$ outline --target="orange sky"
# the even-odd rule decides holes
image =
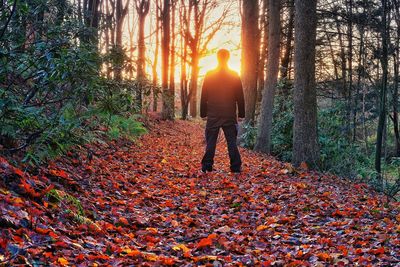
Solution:
[[[224,5],[230,4],[231,8],[229,9],[230,13],[225,21],[225,24],[208,45],[208,49],[211,54],[205,57],[200,60],[200,78],[205,75],[205,73],[215,67],[217,63],[215,53],[220,48],[224,48],[231,51],[231,59],[229,64],[232,69],[240,73],[240,53],[241,55],[240,46],[240,22],[241,24],[238,1],[234,0],[218,0],[218,7],[211,14],[209,21],[219,17],[223,9]],[[154,56],[154,49],[155,37],[154,36],[146,38],[146,51],[148,59],[146,67],[149,78],[151,77],[151,66]],[[149,12],[153,13],[148,15],[146,22],[146,36],[149,36],[152,31],[154,33],[154,4]],[[133,15],[135,23],[132,22],[132,13],[130,18],[125,20],[125,30],[124,35],[125,45],[129,48],[129,35],[128,26],[137,24],[136,14]],[[176,77],[179,77],[180,70],[180,66],[176,66]],[[136,38],[137,29],[134,27],[135,43],[137,42],[137,36]],[[179,25],[179,18],[177,15],[176,19],[177,28]],[[158,73],[160,76],[160,65],[158,68]],[[131,10],[133,10],[134,6],[131,6]],[[178,42],[176,46],[180,46]]]

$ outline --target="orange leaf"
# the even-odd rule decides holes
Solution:
[[[255,229],[258,231],[262,231],[268,228],[268,226],[266,225],[260,225]]]
[[[198,248],[206,247],[207,246],[211,246],[212,244],[212,239],[210,238],[204,238],[200,240],[199,243],[195,246]]]
[[[332,257],[327,253],[319,253],[318,255],[317,253],[317,257],[321,260],[324,261],[328,261],[332,260]]]
[[[348,254],[348,250],[345,246],[341,245],[340,246],[339,244],[338,249],[342,252],[343,256],[347,256]]]
[[[49,258],[53,256],[53,253],[51,252],[46,252],[42,254],[47,258]]]
[[[215,233],[210,234],[207,238],[211,239],[215,239],[219,236]]]
[[[125,225],[129,225],[129,224],[128,220],[124,217],[120,217],[119,220],[120,223]]]
[[[162,261],[163,264],[166,265],[171,266],[175,264],[175,259],[171,258],[163,258]]]
[[[142,253],[138,250],[134,249],[135,250],[129,249],[127,250],[125,250],[127,256],[134,257],[139,255]]]
[[[59,258],[58,259],[58,263],[62,265],[63,266],[65,266],[69,264],[68,260],[62,257],[61,257]]]

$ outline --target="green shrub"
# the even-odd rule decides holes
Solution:
[[[290,86],[285,84],[281,84],[278,88],[278,93],[275,99],[274,104],[273,114],[272,131],[272,137],[271,135],[272,145],[271,150],[273,155],[284,161],[291,161],[292,157],[293,135],[293,124],[294,120],[293,111],[293,102],[291,97],[285,96],[282,92],[283,88]],[[290,88],[286,88],[286,90],[290,91]]]
[[[114,81],[100,77],[100,65],[103,59],[116,64],[126,61],[122,51],[114,51],[110,58],[100,56],[96,45],[87,42],[81,37],[92,30],[83,25],[72,5],[68,2],[61,6],[54,6],[52,0],[36,0],[30,2],[18,1],[16,12],[10,21],[7,32],[0,41],[0,154],[8,155],[18,153],[29,163],[38,164],[50,158],[63,154],[74,145],[90,141],[94,136],[94,131],[100,127],[92,125],[93,120],[108,127],[107,134],[114,138],[123,137],[130,138],[143,132],[143,127],[136,121],[137,117],[131,115],[138,111],[135,99],[137,91],[147,92],[140,87],[150,88],[148,83],[139,83],[135,81]],[[8,17],[9,11],[5,8],[0,11],[1,17]],[[32,29],[36,30],[28,38],[26,33]]]
[[[243,130],[243,134],[240,137],[240,141],[242,146],[246,148],[253,149],[256,141],[257,133],[257,126],[253,126],[250,124],[244,123],[242,126]]]

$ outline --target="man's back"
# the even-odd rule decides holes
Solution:
[[[220,126],[230,124],[237,124],[236,120],[237,116],[244,117],[244,101],[242,85],[240,78],[235,72],[226,68],[220,68],[207,73],[203,85],[200,112],[201,117],[208,117],[208,121],[207,126]],[[239,114],[237,114],[237,105],[239,110]]]

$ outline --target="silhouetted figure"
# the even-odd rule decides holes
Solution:
[[[228,62],[230,55],[228,50],[220,49],[217,54],[219,65],[215,70],[208,72],[204,80],[201,97],[200,116],[203,118],[207,117],[207,121],[205,134],[207,144],[205,154],[202,160],[202,172],[212,171],[214,160],[216,145],[220,128],[223,129],[227,143],[230,160],[230,168],[232,172],[241,172],[241,157],[237,145],[237,136],[238,132],[237,117],[241,118],[245,118],[245,110],[243,90],[241,80],[237,73],[229,69]]]

